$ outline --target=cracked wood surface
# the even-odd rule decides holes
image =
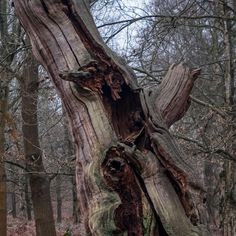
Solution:
[[[191,222],[192,206],[189,195],[190,183],[196,181],[194,171],[183,159],[183,154],[168,130],[171,124],[182,117],[188,108],[189,104],[188,100],[191,89],[199,71],[189,69],[185,64],[173,65],[169,70],[159,89],[144,91],[138,88],[134,74],[119,57],[118,57],[105,45],[98,32],[85,2],[81,0],[74,1],[44,0],[15,0],[15,6],[17,14],[31,40],[35,56],[47,70],[61,96],[69,118],[76,147],[76,168],[78,195],[84,226],[85,235],[190,235],[210,235],[196,222]],[[122,189],[127,191],[129,198],[125,198]],[[130,216],[133,221],[129,224],[125,219]],[[118,149],[119,143],[123,144],[123,150]],[[116,185],[117,177],[120,182]],[[129,155],[125,154],[128,148]],[[116,152],[110,152],[115,148]]]

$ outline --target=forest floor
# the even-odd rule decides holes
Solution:
[[[27,221],[26,219],[22,218],[16,218],[8,217],[8,225],[7,236],[36,236],[35,229],[34,221]],[[56,226],[57,236],[63,236],[69,228],[72,236],[82,236],[79,232],[78,225],[73,224],[73,219],[63,219],[63,222],[61,223],[56,223]]]

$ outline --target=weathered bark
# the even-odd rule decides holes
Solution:
[[[197,209],[192,205],[190,191],[196,191],[200,194],[203,192],[193,168],[183,161],[183,154],[168,130],[170,126],[184,115],[189,106],[189,97],[194,81],[199,74],[199,70],[191,70],[184,64],[171,66],[160,87],[145,91],[137,86],[135,77],[131,70],[104,44],[96,28],[85,2],[81,0],[74,1],[38,0],[31,1],[23,0],[16,0],[15,4],[18,16],[29,36],[36,56],[48,71],[60,94],[69,117],[76,146],[77,158],[76,168],[78,195],[82,217],[87,235],[178,235],[211,235],[201,226],[195,213]]]
[[[37,109],[38,89],[38,67],[34,61],[32,55],[29,54],[27,58],[26,67],[25,66],[22,78],[21,82],[22,100],[22,121],[23,119],[22,129],[24,141],[24,150],[25,154],[26,162],[30,185],[34,216],[36,228],[36,232],[38,236],[51,236],[56,235],[50,193],[50,183],[49,178],[45,172],[43,164],[42,155],[42,151],[40,147],[38,131]]]

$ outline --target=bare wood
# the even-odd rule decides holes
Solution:
[[[83,0],[60,2],[53,0],[36,0],[32,1],[16,0],[15,4],[18,16],[30,37],[36,57],[46,68],[60,93],[68,115],[77,148],[77,157],[76,170],[78,190],[78,197],[87,235],[146,235],[182,235],[210,235],[200,226],[194,226],[190,220],[191,216],[190,208],[191,202],[186,196],[189,192],[189,179],[194,182],[194,170],[183,161],[181,151],[168,131],[168,127],[183,116],[187,109],[189,94],[199,71],[193,71],[184,65],[178,65],[171,68],[158,91],[143,91],[137,87],[135,77],[131,70],[104,44],[98,32],[86,5]],[[172,182],[180,188],[181,197],[176,192]],[[161,171],[162,167],[172,174],[168,178],[166,172]],[[126,152],[127,146],[131,148],[128,156]],[[175,219],[180,219],[183,229]],[[145,163],[154,163],[152,168]],[[129,216],[133,221],[129,223]],[[150,170],[152,174],[148,176]]]
[[[169,69],[166,76],[164,78],[159,89],[155,102],[156,108],[160,113],[165,124],[169,127],[175,122],[183,117],[189,106],[190,105],[189,96],[195,81],[200,73],[200,69],[192,70],[182,63],[178,65],[172,65]]]

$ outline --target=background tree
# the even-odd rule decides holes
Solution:
[[[4,14],[1,14],[0,19],[0,38],[1,42],[0,49],[1,59],[0,68],[1,72],[0,81],[0,234],[4,236],[6,233],[7,208],[6,200],[7,198],[6,194],[7,194],[6,184],[5,161],[6,155],[5,151],[6,139],[5,133],[7,125],[11,122],[11,117],[8,112],[9,100],[9,86],[12,76],[9,72],[9,65],[11,64],[15,54],[15,39],[12,35],[8,30],[9,23],[11,26],[13,31],[16,29],[14,24],[8,20],[9,9],[7,1],[4,0],[0,2],[0,11]]]
[[[26,60],[27,60],[26,65],[28,66],[24,68],[21,82],[22,98],[22,130],[24,142],[24,150],[26,161],[26,169],[29,174],[30,183],[32,200],[34,213],[34,217],[36,226],[36,231],[37,235],[56,235],[56,233],[53,215],[53,211],[51,203],[50,189],[50,185],[49,176],[45,172],[42,157],[42,151],[39,143],[38,124],[37,112],[38,90],[39,83],[38,78],[38,65],[33,59],[31,54],[28,54]]]

